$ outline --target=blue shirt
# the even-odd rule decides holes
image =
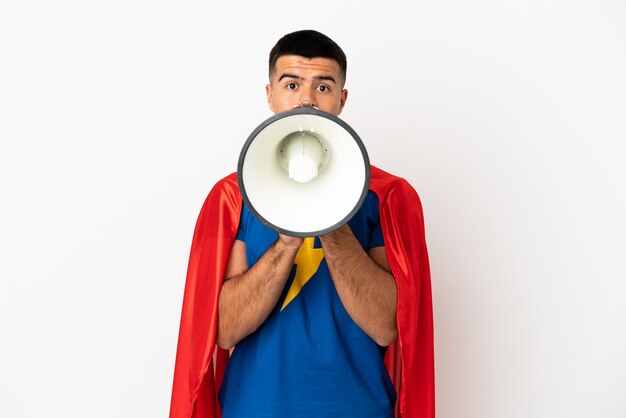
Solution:
[[[252,417],[297,418],[343,417],[348,418],[392,418],[396,395],[383,361],[384,349],[378,345],[354,323],[340,301],[324,258],[319,238],[307,238],[296,258],[290,277],[276,306],[261,327],[238,343],[229,361],[219,395],[223,418],[248,418]],[[363,205],[348,224],[364,250],[384,245],[379,222],[378,197],[370,191]],[[246,242],[246,254],[248,266],[252,266],[278,238],[277,233],[261,224],[244,205],[237,238]]]

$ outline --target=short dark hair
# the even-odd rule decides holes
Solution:
[[[275,71],[277,61],[281,56],[288,55],[298,55],[309,59],[316,58],[326,58],[333,59],[339,64],[344,83],[345,83],[347,68],[347,60],[345,54],[338,44],[327,36],[314,30],[301,30],[284,35],[276,44],[272,49],[269,56],[269,73],[270,81]]]

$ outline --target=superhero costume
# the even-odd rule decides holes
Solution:
[[[397,317],[399,339],[387,349],[385,363],[398,394],[395,411],[398,418],[434,418],[434,367],[431,284],[421,203],[415,190],[404,180],[372,166],[369,189],[378,195],[380,206],[380,218],[388,261],[398,288]],[[183,304],[172,395],[170,418],[220,418],[217,395],[228,357],[228,351],[215,347],[219,294],[230,251],[237,233],[242,203],[235,174],[231,174],[216,184],[205,201],[197,222],[192,243]]]
[[[330,417],[353,418],[392,418],[396,395],[384,363],[384,350],[354,322],[341,301],[330,273],[319,237],[311,237],[304,240],[293,261],[293,267],[277,303],[263,323],[253,332],[238,342],[229,359],[218,397],[223,418],[311,418]],[[247,266],[254,266],[257,262],[278,239],[278,233],[260,222],[244,204],[236,239],[244,242]],[[347,224],[364,251],[384,245],[379,219],[379,203],[376,194],[370,191],[359,209]]]

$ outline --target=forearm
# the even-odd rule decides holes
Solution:
[[[278,301],[292,268],[293,262],[299,246],[286,244],[279,238],[268,250],[250,269],[225,280],[220,293],[217,344],[223,348],[231,348],[242,339],[256,330],[267,318]]]
[[[397,291],[395,280],[391,274],[376,264],[363,249],[347,225],[345,225],[337,230],[320,238],[328,266],[334,283],[342,303],[353,320],[362,330],[381,346],[387,346],[396,340],[398,333],[396,319]]]

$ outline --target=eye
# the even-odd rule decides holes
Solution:
[[[322,92],[323,93],[329,92],[330,90],[329,86],[325,85],[322,84],[317,87],[318,91]]]
[[[295,82],[291,82],[286,85],[287,89],[291,90],[295,90],[297,88],[297,84]]]

